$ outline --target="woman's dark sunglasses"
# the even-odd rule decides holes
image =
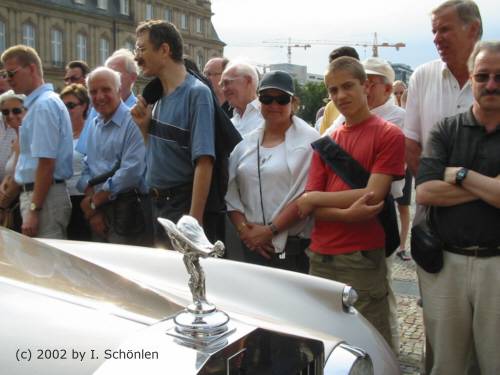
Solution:
[[[69,102],[65,103],[65,105],[68,110],[71,110],[75,108],[80,105],[82,104],[80,103]]]
[[[261,95],[259,96],[259,100],[262,104],[269,105],[274,101],[278,104],[281,105],[285,105],[291,102],[292,97],[289,95],[284,94],[282,95],[277,96],[267,95]]]
[[[2,112],[3,116],[7,116],[6,117],[10,114],[8,113],[12,113],[14,115],[18,115],[22,113],[23,111],[23,109],[18,107],[15,108],[9,109],[5,109],[1,110],[1,114]]]

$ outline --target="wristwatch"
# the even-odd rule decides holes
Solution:
[[[97,208],[95,204],[91,198],[90,203],[90,207],[94,212]]]
[[[279,231],[275,224],[271,222],[270,224],[269,222],[269,227],[274,237],[275,236],[279,234]]]
[[[468,172],[468,169],[463,167],[457,171],[455,179],[455,183],[457,186],[461,186],[463,181],[466,177]]]
[[[38,207],[34,202],[31,202],[30,207],[30,211],[34,212],[38,212],[42,210],[42,207]]]

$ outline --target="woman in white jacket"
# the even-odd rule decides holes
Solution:
[[[310,219],[297,221],[298,213],[294,200],[300,196],[304,190],[312,154],[311,143],[320,137],[316,130],[299,118],[293,115],[293,106],[295,102],[293,81],[290,75],[281,71],[275,71],[265,74],[259,87],[259,99],[264,122],[238,144],[231,155],[229,169],[229,184],[226,201],[230,218],[235,226],[244,245],[244,259],[251,263],[264,265],[308,273],[308,260],[304,251],[309,244]]]

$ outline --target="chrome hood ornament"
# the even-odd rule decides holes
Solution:
[[[206,300],[205,277],[199,258],[216,257],[223,256],[225,249],[224,245],[220,240],[214,244],[210,243],[198,221],[191,216],[185,215],[178,221],[177,225],[168,219],[158,218],[158,221],[162,224],[168,235],[175,250],[183,254],[183,261],[189,275],[189,286],[194,301],[184,310],[175,316],[174,320],[176,324],[175,331],[167,333],[174,336],[186,344],[204,347],[218,346],[224,342],[219,341],[229,333],[227,326],[230,317],[225,313],[216,309],[215,305]]]

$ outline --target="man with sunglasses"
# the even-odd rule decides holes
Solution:
[[[73,150],[71,121],[68,112],[59,96],[53,90],[53,85],[44,83],[41,59],[33,48],[22,45],[16,45],[4,51],[1,57],[12,89],[18,94],[27,95],[24,105],[28,110],[19,132],[20,153],[15,172],[15,180],[21,187],[20,205],[22,217],[22,232],[30,237],[65,238],[71,211],[71,205],[65,181],[73,175],[72,162]]]
[[[424,321],[428,340],[433,348],[434,360],[430,374],[459,374],[471,366],[471,359],[475,353],[482,374],[500,374],[500,358],[496,350],[500,344],[500,238],[498,230],[500,224],[500,130],[500,42],[478,42],[471,55],[469,65],[474,101],[468,111],[440,121],[432,130],[424,150],[416,180],[417,188],[417,203],[434,206],[431,225],[443,244],[443,268],[437,273],[431,274],[418,267],[418,273],[423,301]]]
[[[90,70],[86,62],[79,60],[75,60],[69,62],[66,66],[65,70],[64,83],[66,86],[74,83],[78,83],[86,86],[86,78],[90,71]]]

